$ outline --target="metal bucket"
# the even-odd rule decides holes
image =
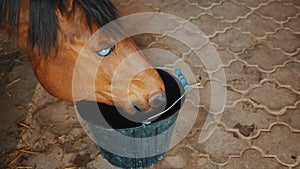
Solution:
[[[88,134],[96,144],[104,158],[113,165],[122,168],[130,169],[145,168],[154,165],[163,158],[166,151],[168,151],[172,136],[175,123],[180,109],[184,101],[184,98],[168,111],[152,122],[146,125],[144,124],[131,121],[119,114],[116,108],[99,103],[95,104],[95,102],[83,101],[77,102],[76,105],[78,116],[81,123],[88,133]],[[174,76],[162,70],[158,70],[165,84],[167,100],[167,108],[173,104],[184,92],[184,90],[182,86]],[[122,136],[127,137],[126,139],[118,139]]]

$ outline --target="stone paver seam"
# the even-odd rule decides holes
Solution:
[[[296,63],[300,64],[300,61],[296,60],[294,59],[296,58],[291,58],[291,60],[288,60],[283,63],[283,65],[279,65],[275,66],[275,70],[274,71],[269,73],[269,74],[273,73],[277,71],[277,69],[282,68],[288,67],[286,66],[291,63]],[[300,94],[300,89],[299,92],[296,88],[295,90],[291,85],[285,84],[287,85],[282,84],[278,81],[275,79],[271,78],[272,81],[276,81],[279,85],[283,87],[290,88],[292,91],[293,89],[293,92],[298,94],[299,96]],[[269,75],[268,78],[270,78]]]
[[[291,62],[295,62],[300,64],[300,58],[298,61],[297,56],[298,55],[300,55],[300,50],[298,53],[290,57],[293,57],[291,58]]]
[[[250,32],[246,31],[242,31],[241,28],[236,27],[232,26],[231,28],[232,30],[236,30],[240,32],[241,34],[250,36],[250,37],[256,41],[256,43],[252,46],[251,46],[247,48],[252,48],[259,43],[264,42],[265,40],[266,37],[267,39],[268,35],[274,35],[277,29],[281,29],[280,28],[276,28],[274,32],[265,32],[265,35],[261,37],[256,36],[254,35]],[[243,54],[244,52],[245,51],[238,53],[239,54]]]
[[[295,90],[291,85],[287,84],[282,84],[276,79],[271,78],[267,77],[270,79],[263,79],[270,82],[274,82],[279,86],[283,88],[287,88],[291,90],[295,93],[299,95],[300,95],[300,89],[299,92],[296,88]],[[292,63],[294,62],[299,63],[299,61],[289,61],[285,62],[285,63],[283,67],[285,67],[288,65],[286,64]]]
[[[144,4],[144,5],[152,9],[154,13],[155,12],[160,12],[160,8],[154,7],[153,4],[145,3]]]
[[[223,84],[223,86],[230,87],[230,89],[234,91],[235,92],[239,93],[243,95],[247,95],[245,94],[249,93],[249,90],[256,87],[256,85],[259,85],[260,87],[260,83],[256,84],[249,84],[248,89],[244,90],[240,90],[235,88],[234,85],[226,83],[227,84]],[[250,67],[257,68],[257,66],[255,65],[250,65],[246,64],[248,62],[243,61],[245,60],[236,59],[234,60],[229,61],[229,64],[226,65],[222,65],[219,67],[224,68],[229,68],[233,62],[240,61],[243,63],[245,63],[246,66],[248,68],[252,68]],[[213,79],[215,80],[219,82],[221,81],[217,79]],[[251,87],[252,86],[254,87]]]
[[[274,0],[269,0],[266,2],[258,4],[258,6],[253,7],[255,6],[247,6],[247,3],[239,2],[236,0],[231,0],[233,1],[237,4],[243,5],[249,7],[247,8],[255,9],[259,9],[261,6],[268,5]]]
[[[282,3],[286,5],[294,6],[295,7],[300,8],[300,6],[297,6],[299,5],[292,3],[294,2],[290,2],[279,0],[273,0],[274,2],[278,2]]]
[[[282,48],[278,48],[274,47],[270,44],[266,43],[264,43],[266,46],[273,50],[281,50],[281,51],[284,55],[293,56],[299,53],[300,52],[300,48],[297,48],[297,51],[293,53],[291,53],[285,52]]]
[[[210,38],[211,39],[215,37],[220,34],[225,34],[228,30],[233,29],[237,29],[238,31],[238,29],[234,27],[233,28],[231,24],[229,27],[226,27],[222,30],[215,31],[212,35],[207,35],[209,39]],[[219,18],[218,20],[220,20]]]
[[[241,33],[241,34],[250,36],[253,39],[254,43],[254,44],[246,48],[243,48],[241,52],[234,52],[232,51],[227,47],[222,47],[216,43],[215,42],[211,42],[219,49],[226,49],[227,51],[231,51],[230,53],[234,53],[238,55],[244,54],[247,48],[252,48],[258,43],[257,38],[258,37],[256,37],[250,33],[246,33],[242,32],[237,28],[233,27],[227,27],[224,32],[223,32],[216,34],[216,36],[220,34],[226,34],[227,32],[227,31],[231,30],[235,30]]]
[[[281,26],[277,28],[273,31],[269,32],[264,31],[264,34],[266,35],[261,36],[257,36],[253,34],[251,33],[253,32],[247,31],[243,31],[242,28],[234,27],[232,27],[238,30],[243,34],[246,34],[250,36],[255,39],[257,39],[258,43],[262,43],[264,44],[266,40],[265,40],[268,36],[276,34],[276,32],[282,29]]]
[[[169,34],[175,34],[177,30],[178,31],[180,28],[184,27],[184,23],[187,23],[185,22],[182,23],[181,22],[179,26],[174,28],[175,29],[165,31],[163,34],[159,35],[156,36],[157,40],[161,39],[165,37],[168,37]]]
[[[250,141],[254,138],[257,138],[260,134],[261,129],[257,129],[257,131],[255,135],[246,137],[239,132],[239,129],[231,128],[226,125],[226,123],[225,123],[221,121],[220,120],[220,125],[221,123],[224,127],[224,130],[227,132],[236,133],[234,134],[238,135],[238,137],[244,140]]]
[[[276,85],[280,88],[283,88],[288,89],[292,91],[299,96],[300,95],[300,91],[298,91],[292,88],[291,85],[284,85],[280,84],[277,80],[273,79],[262,79],[259,84],[255,84],[253,85],[249,88],[247,93],[245,93],[244,97],[247,97],[254,89],[259,88],[265,83],[271,83]],[[293,104],[295,105],[284,106],[286,107],[282,108],[278,111],[274,111],[269,109],[268,106],[261,104],[256,103],[257,107],[259,108],[263,108],[265,109],[272,114],[282,114],[289,108],[293,109],[298,107],[297,106],[297,105],[300,101],[299,99],[298,101]]]
[[[186,62],[190,64],[193,62],[189,60],[189,55],[184,55],[186,54],[182,53],[182,59]],[[199,64],[194,63],[192,64],[196,64],[190,67],[194,68],[203,68],[204,69],[203,65],[200,63]]]
[[[296,34],[296,35],[300,34],[300,32],[295,31],[289,27],[286,27],[282,26],[280,27],[275,29],[274,32],[273,32],[267,35],[277,35],[275,34],[279,32],[278,31],[282,30],[286,30],[292,33],[292,34]],[[299,16],[300,18],[300,13]]]
[[[261,132],[268,131],[270,130],[268,129],[256,129],[256,131],[255,135],[250,136],[246,137],[239,132],[239,129],[229,128],[224,129],[229,132],[234,132],[240,137],[238,138],[242,138],[242,139],[250,141],[259,137],[261,133]],[[272,122],[275,123],[277,122]]]
[[[300,12],[295,15],[297,16],[289,17],[285,22],[284,20],[281,26],[283,28],[291,29],[291,31],[295,33],[300,33],[297,31],[292,30],[292,28],[283,26],[283,25],[288,23],[289,22],[294,19],[296,19],[300,17]]]
[[[251,103],[254,108],[257,109],[262,109],[266,111],[269,115],[273,116],[280,117],[284,115],[286,113],[284,112],[281,114],[274,114],[269,111],[264,107],[261,107],[260,105],[248,98],[242,98],[237,100],[236,100],[230,105],[226,105],[225,108],[234,108],[238,104],[242,102],[247,102]],[[277,119],[279,122],[279,118]]]
[[[227,160],[225,162],[221,163],[220,163],[213,161],[210,155],[211,154],[202,154],[198,156],[202,157],[207,157],[208,161],[213,164],[216,165],[220,166],[224,166],[228,164],[230,162],[232,158],[236,158],[241,156],[243,150],[242,150],[239,155],[231,154],[230,156],[230,153],[227,157]],[[233,133],[237,134],[239,132],[234,131],[230,131],[226,130],[225,126],[226,128],[226,126],[223,122],[219,122],[218,127],[219,127],[223,128],[226,133],[230,133],[234,134]],[[247,146],[246,150],[247,149],[251,147],[251,142],[247,140],[244,141],[247,141]]]
[[[291,62],[295,62],[299,63],[293,56],[297,55],[300,52],[298,52],[295,54],[290,54],[286,53],[282,50],[279,48],[274,48],[271,46],[269,46],[263,43],[259,43],[255,44],[255,45],[251,47],[246,49],[245,52],[247,52],[255,49],[256,46],[260,45],[264,45],[271,49],[271,50],[280,52],[281,53],[287,57],[290,57],[290,60],[285,61],[284,63],[280,65],[276,65],[272,66],[274,68],[271,70],[265,70],[261,68],[260,67],[259,65],[255,64],[250,64],[246,61],[243,59],[239,57],[239,61],[243,62],[245,65],[250,67],[251,66],[256,67],[260,72],[270,74],[270,73],[274,73],[275,72],[277,68],[282,68],[287,66],[285,65]]]
[[[262,128],[259,132],[261,133],[255,138],[251,138],[254,139],[256,139],[261,136],[259,135],[264,132],[268,132],[268,133],[272,132],[272,128],[275,126],[282,125],[290,129],[291,132],[294,133],[300,134],[300,130],[294,129],[290,126],[287,124],[283,122],[275,122],[271,124],[270,124],[269,128],[267,130],[263,129]],[[278,163],[279,163],[286,166],[294,167],[298,165],[299,165],[300,161],[300,158],[298,157],[296,162],[293,164],[289,164],[282,161],[276,156],[278,155],[267,154],[263,153],[264,155],[264,157],[272,157],[276,159]],[[256,149],[261,149],[258,147],[253,145],[253,147],[258,148]],[[264,152],[263,150],[260,151]]]
[[[198,48],[193,48],[191,49],[187,52],[183,52],[182,54],[183,58],[185,58],[193,52],[195,51],[193,50],[199,50],[204,46],[208,44],[210,44],[214,46],[215,47],[216,47],[215,44],[209,41],[206,43],[205,43]],[[207,73],[211,74],[217,72],[224,66],[226,66],[222,63],[223,64],[219,65],[218,66],[216,69],[212,70],[206,70]],[[230,60],[228,64],[225,65],[228,65],[232,62],[238,59],[232,59],[234,60]],[[199,64],[201,65],[195,66],[198,67],[202,67],[203,69],[203,65]],[[221,49],[224,50],[226,49]]]
[[[160,11],[166,8],[171,5],[171,6],[175,5],[181,1],[182,0],[173,0],[173,2],[169,3],[166,5],[160,8]]]
[[[205,11],[199,14],[206,13],[205,9],[206,10],[207,9],[200,6],[196,3],[191,3],[187,0],[184,0],[190,7],[195,6],[195,7],[203,10]],[[196,17],[190,16],[189,18],[198,18]]]
[[[189,5],[195,5],[199,8],[201,9],[208,10],[214,7],[214,6],[218,6],[223,4],[225,2],[221,1],[218,3],[212,3],[210,6],[206,7],[201,6],[197,3],[190,2],[189,0],[185,0],[187,1]]]
[[[276,122],[271,123],[268,128],[269,129],[260,129],[260,132],[271,132],[273,127],[276,126],[277,126],[281,125],[286,127],[289,128],[292,133],[295,133],[300,134],[300,129],[295,129],[288,124],[284,122],[280,121],[276,121]],[[254,137],[251,139],[255,139],[259,137],[259,135],[255,138]]]
[[[261,87],[261,85],[263,85],[265,83],[272,83],[277,85],[281,88],[285,88],[290,90],[299,95],[300,95],[300,91],[298,91],[295,89],[290,85],[281,84],[278,80],[274,79],[264,78],[266,79],[262,79],[259,84],[253,84],[253,86],[248,89],[249,93],[246,94],[248,94],[254,89]]]
[[[248,7],[248,6],[237,4],[239,3],[236,3],[233,1],[228,0],[227,2],[231,2],[237,5],[237,6],[241,6],[246,8],[250,10],[249,12],[241,16],[237,16],[236,19],[232,20],[228,20],[221,17],[218,17],[213,15],[214,14],[208,11],[208,13],[212,15],[212,16],[214,16],[214,18],[222,20],[227,23],[234,24],[232,23],[236,23],[242,19],[245,19],[249,17],[256,9],[256,8],[253,9]]]
[[[271,67],[274,67],[270,70],[266,70],[262,69],[259,65],[255,64],[250,64],[246,61],[242,59],[240,59],[238,60],[242,62],[248,67],[254,67],[260,72],[265,74],[269,74],[274,73],[277,69],[278,68],[285,68],[285,65],[289,62],[291,61],[289,60],[285,61],[282,65],[275,65]]]
[[[258,9],[254,9],[256,10],[254,11],[253,12],[263,18],[272,20],[272,21],[281,25],[287,22],[292,19],[297,17],[298,15],[299,17],[299,13],[295,13],[297,14],[295,16],[291,16],[287,17],[287,19],[283,21],[277,21],[274,17],[270,16],[269,18],[269,16],[265,16],[259,12],[256,11],[260,8],[256,8]],[[300,7],[298,7],[291,5],[285,5],[288,6],[292,6],[292,7],[297,9],[300,10]],[[272,4],[270,3],[266,5],[265,4],[260,6],[261,7],[266,6]]]
[[[190,99],[186,99],[185,102],[190,103],[194,108],[198,108],[199,109],[203,107],[199,104],[201,103],[195,103],[194,100]]]
[[[299,163],[299,157],[297,161],[295,161],[297,162],[293,164],[289,164],[281,162],[281,160],[276,156],[278,155],[269,155],[264,152],[260,147],[254,145],[249,149],[254,149],[261,153],[261,156],[264,158],[271,158],[275,159],[278,163],[282,165],[291,168],[289,167],[294,167],[298,165]]]
[[[266,157],[264,151],[258,147],[256,146],[252,146],[254,145],[250,146],[252,147],[246,148],[245,149],[241,151],[239,156],[233,157],[231,158],[242,158],[245,151],[251,150],[251,149],[256,151],[260,153],[261,157],[266,158],[272,158],[276,160],[276,158],[272,157]]]
[[[181,0],[173,0],[173,2],[166,4],[166,5],[162,6],[159,7],[159,12],[161,12],[161,10],[163,10],[169,6],[171,5],[175,5],[180,2]],[[150,4],[150,3],[147,3],[147,4]],[[146,3],[145,3],[146,4]],[[152,4],[151,5],[152,5]]]
[[[226,108],[230,108],[234,107],[240,102],[244,102],[246,101],[251,103],[254,108],[258,109],[262,109],[266,111],[269,115],[274,116],[276,117],[276,121],[275,121],[269,125],[270,126],[266,129],[257,129],[257,133],[254,135],[249,137],[245,137],[238,132],[240,136],[246,139],[254,139],[258,137],[260,135],[261,131],[270,131],[272,127],[271,126],[278,124],[283,124],[287,126],[291,129],[292,132],[300,132],[300,130],[299,129],[295,129],[290,126],[287,124],[281,121],[280,117],[284,116],[286,113],[286,111],[285,111],[280,114],[271,113],[266,107],[259,106],[258,104],[254,102],[251,99],[243,98],[234,102],[234,104],[226,106]],[[238,130],[230,128],[226,128],[226,130],[233,131],[238,131]],[[289,109],[295,109],[293,108],[286,108]],[[297,104],[300,103],[299,101]],[[226,124],[225,125],[226,127]]]
[[[206,12],[208,11],[204,11],[200,13],[196,16],[190,16],[187,20],[186,22],[189,22],[194,19],[195,21],[195,19],[199,19],[201,16],[208,15],[213,16],[215,18],[214,16],[209,13]],[[217,19],[217,18],[216,17],[216,19]],[[199,27],[199,29],[200,29],[200,28]]]

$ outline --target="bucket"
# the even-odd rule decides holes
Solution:
[[[146,168],[155,164],[163,158],[166,151],[168,151],[172,136],[175,123],[181,107],[185,99],[183,98],[165,113],[150,123],[146,124],[136,122],[129,120],[120,114],[115,107],[89,101],[81,101],[76,103],[77,114],[83,127],[91,138],[96,144],[102,155],[108,162],[117,167],[127,169],[133,169]],[[162,70],[157,70],[164,81],[166,91],[167,103],[166,108],[170,107],[184,93],[184,89],[177,79],[172,75]]]

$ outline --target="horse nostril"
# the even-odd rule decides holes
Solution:
[[[160,93],[156,94],[150,97],[149,102],[150,100],[150,105],[152,109],[157,109],[164,108],[164,105],[165,107],[167,102],[166,95],[163,93]]]

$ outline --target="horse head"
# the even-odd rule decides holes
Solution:
[[[36,76],[41,85],[51,94],[59,98],[71,101],[88,100],[95,101],[109,105],[115,105],[122,108],[126,112],[131,114],[159,109],[166,104],[165,89],[163,81],[157,72],[146,58],[132,39],[128,38],[118,41],[115,37],[115,30],[119,34],[126,34],[122,27],[116,26],[110,31],[101,30],[100,28],[117,18],[116,10],[108,0],[54,0],[56,1],[48,0],[43,1],[33,0],[25,0],[21,2],[17,0],[4,0],[2,3],[7,3],[7,8],[12,7],[15,1],[19,3],[21,9],[15,8],[16,15],[19,16],[18,23],[14,24],[9,23],[12,19],[8,13],[15,10],[6,10],[6,17],[0,18],[4,24],[1,26],[2,32],[9,34],[12,30],[16,30],[15,41],[28,52]],[[74,77],[81,82],[78,86],[73,83]],[[17,25],[18,29],[10,29]],[[76,95],[74,98],[74,90],[76,90]]]

